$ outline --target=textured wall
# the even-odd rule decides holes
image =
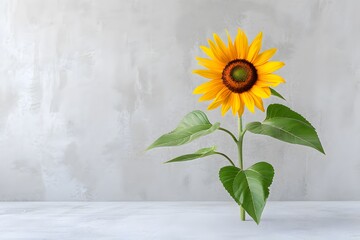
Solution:
[[[225,28],[234,33],[237,27],[242,27],[252,39],[259,30],[264,32],[264,48],[279,47],[276,59],[285,61],[287,66],[278,72],[287,79],[287,84],[278,88],[288,100],[287,104],[308,118],[317,128],[327,153],[326,157],[309,148],[285,144],[269,138],[247,134],[245,141],[245,161],[247,166],[256,161],[269,161],[274,165],[276,173],[271,196],[272,200],[360,200],[360,67],[359,1],[240,1],[202,0],[192,1],[130,0],[126,1],[96,0],[48,0],[0,0],[0,200],[225,200],[229,198],[218,180],[217,172],[226,162],[215,157],[189,163],[164,165],[162,162],[176,155],[214,144],[233,157],[237,157],[235,147],[229,138],[219,131],[208,138],[177,149],[156,149],[146,153],[144,149],[159,135],[174,128],[182,116],[193,109],[206,109],[207,104],[197,102],[197,96],[192,95],[193,88],[204,80],[191,74],[191,70],[197,67],[193,57],[200,54],[199,47],[214,31],[223,34]],[[230,115],[223,118],[217,110],[207,113],[212,121],[221,120],[226,127],[236,130],[236,120]],[[246,121],[263,118],[263,112],[251,116],[247,113]]]

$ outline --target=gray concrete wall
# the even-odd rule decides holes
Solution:
[[[135,1],[87,0],[21,0],[0,0],[0,200],[88,200],[92,201],[115,200],[230,200],[218,179],[218,169],[227,163],[216,156],[188,163],[163,165],[163,161],[177,155],[215,144],[223,151],[236,158],[236,148],[227,136],[220,132],[177,149],[156,149],[149,152],[143,151],[156,137],[174,128],[183,115],[194,109],[206,110],[207,104],[197,102],[197,96],[192,95],[193,88],[205,80],[190,73],[197,66],[194,57],[201,54],[198,47],[216,31],[224,36],[224,28],[235,34],[237,27],[243,28],[252,40],[258,31],[264,31],[264,48],[276,47],[280,49],[274,59],[285,61],[287,65],[279,72],[288,82],[277,89],[288,99],[286,104],[308,118],[317,129],[327,154],[326,157],[307,147],[290,145],[265,137],[247,135],[244,146],[246,167],[257,161],[268,161],[275,166],[276,173],[271,192],[271,200],[360,200],[360,63],[359,1],[290,1],[286,0],[270,1],[217,1],[213,0],[181,1],[139,0]],[[230,114],[224,118],[216,111],[207,112],[211,121],[221,121],[223,125],[235,131],[237,122]],[[251,115],[247,112],[244,120],[263,119],[264,113]]]

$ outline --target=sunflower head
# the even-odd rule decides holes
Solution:
[[[274,87],[286,81],[278,75],[272,73],[284,66],[283,62],[269,60],[276,52],[276,48],[268,49],[261,53],[260,52],[262,41],[262,32],[258,34],[250,45],[244,32],[238,28],[238,32],[233,42],[227,31],[227,45],[221,40],[217,34],[214,34],[214,40],[208,40],[209,46],[202,46],[200,47],[209,58],[197,57],[198,63],[206,68],[192,71],[210,80],[198,86],[194,91],[194,94],[203,94],[198,101],[207,101],[212,100],[212,102],[208,107],[209,110],[214,109],[221,106],[221,111],[223,116],[231,108],[234,115],[242,115],[245,107],[252,112],[254,112],[255,106],[262,111],[264,110],[262,98],[268,98],[271,94],[270,87]]]

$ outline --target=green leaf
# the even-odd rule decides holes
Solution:
[[[165,163],[175,162],[179,162],[192,160],[205,157],[208,156],[216,154],[216,148],[214,145],[213,147],[205,148],[203,148],[199,150],[192,154],[188,154],[180,156],[166,162]]]
[[[219,172],[219,177],[224,187],[228,192],[233,199],[240,205],[239,201],[236,199],[234,194],[233,187],[233,183],[236,176],[239,173],[240,169],[236,167],[232,166],[226,166],[222,168],[221,168]]]
[[[220,127],[220,123],[211,124],[208,119],[205,113],[199,110],[195,110],[186,115],[181,121],[177,128],[171,132],[163,135],[160,137],[152,144],[146,149],[148,150],[156,147],[173,146],[177,146],[185,144],[190,142],[200,137],[204,136],[213,132]]]
[[[264,207],[265,207],[266,201],[269,195],[269,188],[272,182],[274,174],[274,170],[272,166],[268,163],[264,162],[260,162],[255,164],[249,168],[245,170],[240,170],[236,176],[233,182],[233,190],[235,199],[238,199],[241,205],[245,210],[254,220],[258,224],[259,224]]]
[[[252,122],[248,124],[245,129],[255,134],[260,134],[270,136],[279,140],[290,143],[302,145],[314,148],[324,154],[325,154],[322,146],[315,129],[306,119],[286,106],[279,104],[270,104],[267,110],[267,115],[266,119],[262,122]]]
[[[286,101],[286,99],[278,92],[272,88],[270,88],[271,94],[272,95],[280,98]]]

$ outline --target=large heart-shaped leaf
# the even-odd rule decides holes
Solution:
[[[214,145],[213,147],[205,148],[203,148],[195,152],[195,153],[183,155],[170,160],[164,163],[177,162],[188,161],[196,159],[205,157],[207,156],[216,154],[216,148]]]
[[[244,171],[240,170],[236,176],[233,182],[233,188],[234,196],[245,210],[254,220],[258,225],[265,205],[266,201],[269,195],[269,188],[272,182],[274,174],[274,170],[272,166],[268,163],[264,162],[259,162]]]
[[[269,195],[269,188],[272,182],[274,174],[274,170],[272,166],[268,163],[264,162],[260,162],[255,164],[246,170],[242,170],[236,167],[232,166],[227,166],[220,169],[219,174],[220,179],[224,187],[235,201],[236,202],[245,209],[245,210],[254,220],[258,224],[259,224],[262,212],[264,208],[267,199]]]
[[[212,133],[220,127],[220,123],[211,124],[208,119],[205,113],[199,110],[195,110],[186,115],[181,121],[177,128],[171,132],[163,135],[160,137],[152,144],[147,148],[148,150],[156,147],[173,146],[177,146],[185,144],[190,142],[202,136]]]
[[[234,166],[226,166],[222,168],[221,168],[219,172],[219,177],[224,187],[228,192],[233,199],[239,204],[240,204],[238,200],[235,197],[233,189],[233,183],[236,176],[239,173],[240,169]]]
[[[286,106],[279,104],[270,104],[267,110],[267,114],[266,119],[262,122],[252,122],[246,125],[246,129],[252,133],[266,135],[289,143],[302,145],[311,147],[323,153],[324,151],[315,129],[306,119]]]

